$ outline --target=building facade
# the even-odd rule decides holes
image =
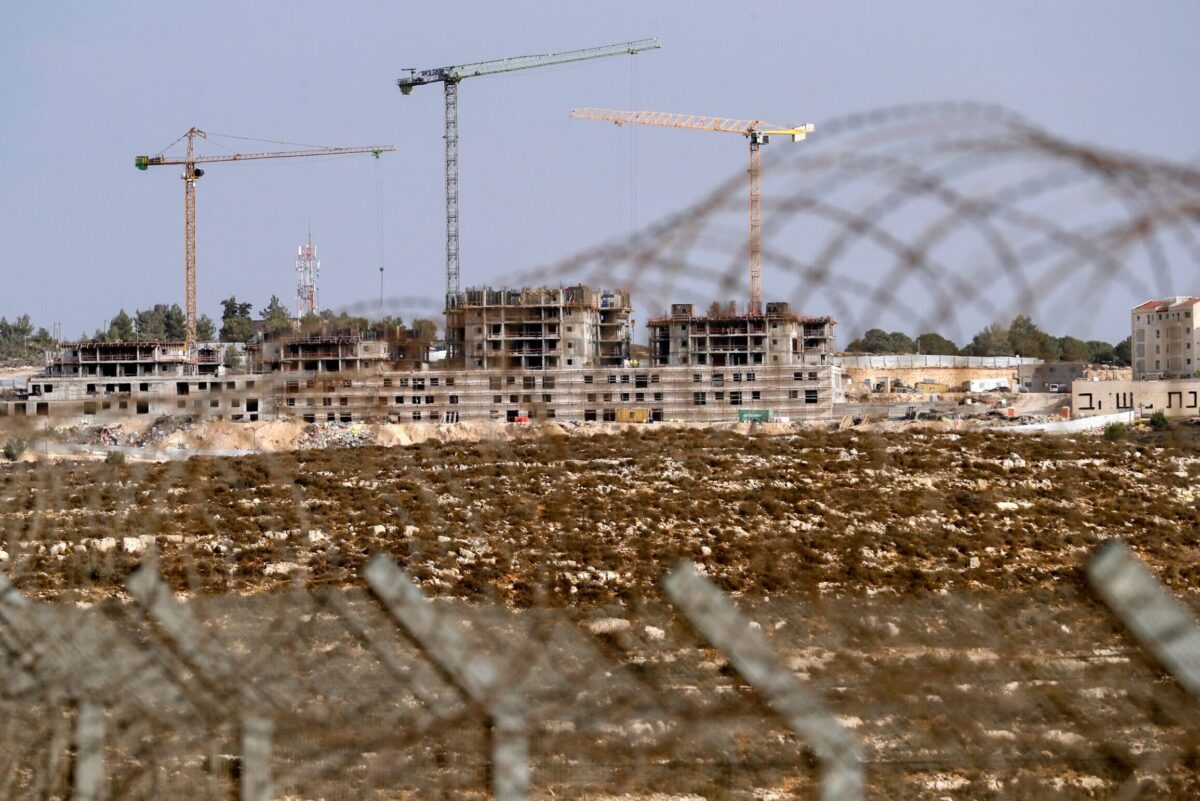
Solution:
[[[147,378],[112,394],[90,397],[83,391],[88,379],[41,377],[31,380],[28,397],[0,403],[0,415],[121,417],[135,415],[192,414],[237,421],[290,417],[309,422],[373,420],[412,423],[450,423],[469,420],[531,421],[550,420],[578,422],[655,421],[711,422],[774,418],[826,420],[834,416],[834,404],[843,402],[840,369],[829,365],[808,365],[801,367],[636,367],[540,369],[517,371],[477,370],[435,370],[326,373],[277,373],[261,375],[226,375],[220,380],[199,376]]]
[[[251,371],[259,373],[314,373],[358,371],[388,367],[393,355],[389,342],[356,335],[334,335],[318,334],[307,337],[260,341],[249,345]]]
[[[46,374],[53,376],[98,378],[96,379],[181,375],[190,372],[201,374],[217,374],[223,369],[224,353],[227,346],[223,343],[198,343],[194,371],[186,346],[183,341],[151,341],[131,342],[119,341],[115,342],[63,342],[47,361]]]
[[[1088,365],[1081,362],[1051,362],[1039,364],[1023,364],[1017,367],[1018,386],[1022,391],[1036,393],[1069,393],[1074,381],[1083,380],[1088,374]]]
[[[578,284],[574,287],[509,289],[476,288],[467,290],[450,299],[446,313],[446,335],[449,365],[454,368],[518,370],[622,366],[629,359],[632,325],[630,300],[627,292],[616,290],[599,290]]]
[[[1074,416],[1083,417],[1131,411],[1143,415],[1149,415],[1160,410],[1170,417],[1200,417],[1200,379],[1187,379],[1145,380],[1076,381],[1072,387],[1072,412]]]
[[[792,314],[789,303],[767,303],[764,314],[738,314],[733,310],[719,312],[714,308],[706,315],[696,315],[693,304],[673,304],[669,315],[648,321],[650,360],[653,366],[711,366],[715,367],[756,366],[781,367],[830,363],[834,352],[835,342],[834,332],[835,322],[831,317],[808,317]]]
[[[1134,380],[1147,380],[1197,377],[1200,372],[1200,320],[1197,316],[1200,297],[1178,296],[1159,300],[1150,300],[1134,308],[1131,313],[1131,339]]]

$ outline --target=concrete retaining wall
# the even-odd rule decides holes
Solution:
[[[1071,433],[1104,428],[1111,423],[1119,422],[1127,424],[1132,424],[1135,418],[1135,413],[1130,411],[1111,414],[1044,423],[1027,424],[1003,428],[1003,431],[1059,433]]]

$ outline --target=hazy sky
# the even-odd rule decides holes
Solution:
[[[310,223],[321,259],[321,305],[336,306],[378,299],[381,258],[387,295],[440,298],[444,284],[442,100],[439,84],[402,96],[393,83],[406,67],[429,67],[659,36],[664,49],[642,55],[466,81],[460,91],[463,283],[470,285],[558,259],[680,209],[743,167],[744,152],[721,138],[644,129],[637,137],[635,170],[629,138],[599,124],[568,119],[571,107],[643,108],[790,122],[817,122],[853,111],[912,101],[963,99],[1005,104],[1064,136],[1183,160],[1200,152],[1196,75],[1200,73],[1200,4],[1034,1],[980,2],[509,2],[409,3],[20,3],[9,7],[0,41],[0,157],[5,175],[0,185],[0,316],[29,312],[39,324],[61,323],[64,337],[94,330],[118,310],[183,300],[183,191],[177,167],[134,170],[133,156],[156,153],[193,124],[213,132],[325,145],[395,144],[400,150],[377,161],[365,156],[214,165],[198,185],[199,309],[218,318],[220,299],[234,294],[261,307],[272,293],[294,304],[296,251]]]

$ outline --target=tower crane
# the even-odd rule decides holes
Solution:
[[[750,314],[762,314],[761,270],[761,239],[760,146],[769,143],[770,135],[789,136],[795,142],[804,140],[815,129],[811,123],[792,127],[779,127],[757,120],[746,120],[644,111],[619,111],[604,109],[585,108],[572,110],[571,117],[611,122],[619,126],[633,124],[742,134],[749,141],[749,197],[750,217],[749,232]]]
[[[187,137],[186,152],[183,157],[169,157],[163,154],[135,157],[135,166],[143,172],[152,166],[183,165],[182,178],[185,182],[185,303],[186,328],[185,347],[190,359],[193,354],[196,335],[196,250],[195,189],[196,179],[204,175],[204,170],[196,165],[223,162],[365,153],[370,153],[377,158],[384,152],[396,151],[393,145],[354,147],[322,147],[303,150],[250,153],[233,153],[211,156],[195,156],[195,139],[209,137],[205,131],[192,127],[175,142]]]
[[[453,308],[460,288],[458,158],[458,84],[465,78],[510,72],[624,54],[631,55],[661,47],[658,38],[654,38],[565,52],[524,56],[423,70],[409,69],[409,76],[397,79],[397,84],[403,95],[409,95],[416,86],[439,82],[443,84],[445,108],[446,253],[446,309]]]

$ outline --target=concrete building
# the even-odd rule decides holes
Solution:
[[[271,413],[264,402],[264,388],[269,399],[272,384],[269,377],[250,375],[204,375],[179,373],[168,375],[145,375],[129,380],[53,375],[40,375],[29,379],[24,392],[10,400],[0,401],[0,416],[38,416],[75,419],[91,417],[114,419],[143,415],[158,416],[166,414],[204,414],[237,421],[265,419]]]
[[[1039,364],[1023,364],[1017,367],[1018,385],[1022,391],[1034,393],[1056,392],[1069,393],[1074,381],[1083,380],[1088,374],[1088,365],[1080,362],[1051,362]]]
[[[310,336],[253,342],[248,347],[251,371],[258,373],[302,373],[351,372],[389,367],[394,355],[390,342],[356,334],[338,335],[316,334]]]
[[[1160,410],[1170,417],[1200,417],[1200,379],[1187,379],[1156,380],[1076,381],[1072,387],[1072,412],[1074,416],[1083,417],[1102,415],[1131,410],[1141,415],[1149,415]]]
[[[1196,314],[1200,297],[1176,296],[1159,300],[1150,300],[1134,308],[1131,313],[1133,368],[1134,380],[1195,377],[1200,373],[1200,320]]]
[[[112,419],[135,415],[192,414],[237,421],[292,417],[309,422],[374,420],[379,421],[440,423],[476,420],[630,421],[736,421],[743,417],[827,420],[834,416],[834,404],[843,402],[840,369],[829,365],[809,365],[802,368],[767,366],[755,368],[653,367],[535,369],[522,371],[435,370],[328,373],[276,373],[265,375],[226,375],[221,381],[200,376],[149,378],[115,386],[113,394],[86,395],[87,379],[40,377],[31,380],[28,397],[0,402],[0,415],[41,416],[78,419],[79,415]]]
[[[651,364],[657,366],[788,366],[830,363],[834,350],[834,320],[830,317],[808,317],[792,314],[789,303],[767,303],[765,314],[738,314],[732,307],[723,313],[711,308],[709,315],[697,316],[693,304],[672,304],[670,315],[651,319],[648,323]]]
[[[180,375],[190,372],[201,374],[218,374],[222,369],[225,343],[198,343],[195,371],[190,371],[187,349],[182,341],[119,342],[64,342],[59,345],[59,350],[49,358],[46,370],[48,375],[66,377],[112,378]]]
[[[450,367],[515,370],[622,366],[629,357],[631,334],[631,307],[628,293],[620,290],[599,290],[578,284],[574,287],[509,289],[477,288],[469,289],[452,298],[446,311],[446,336]]]

